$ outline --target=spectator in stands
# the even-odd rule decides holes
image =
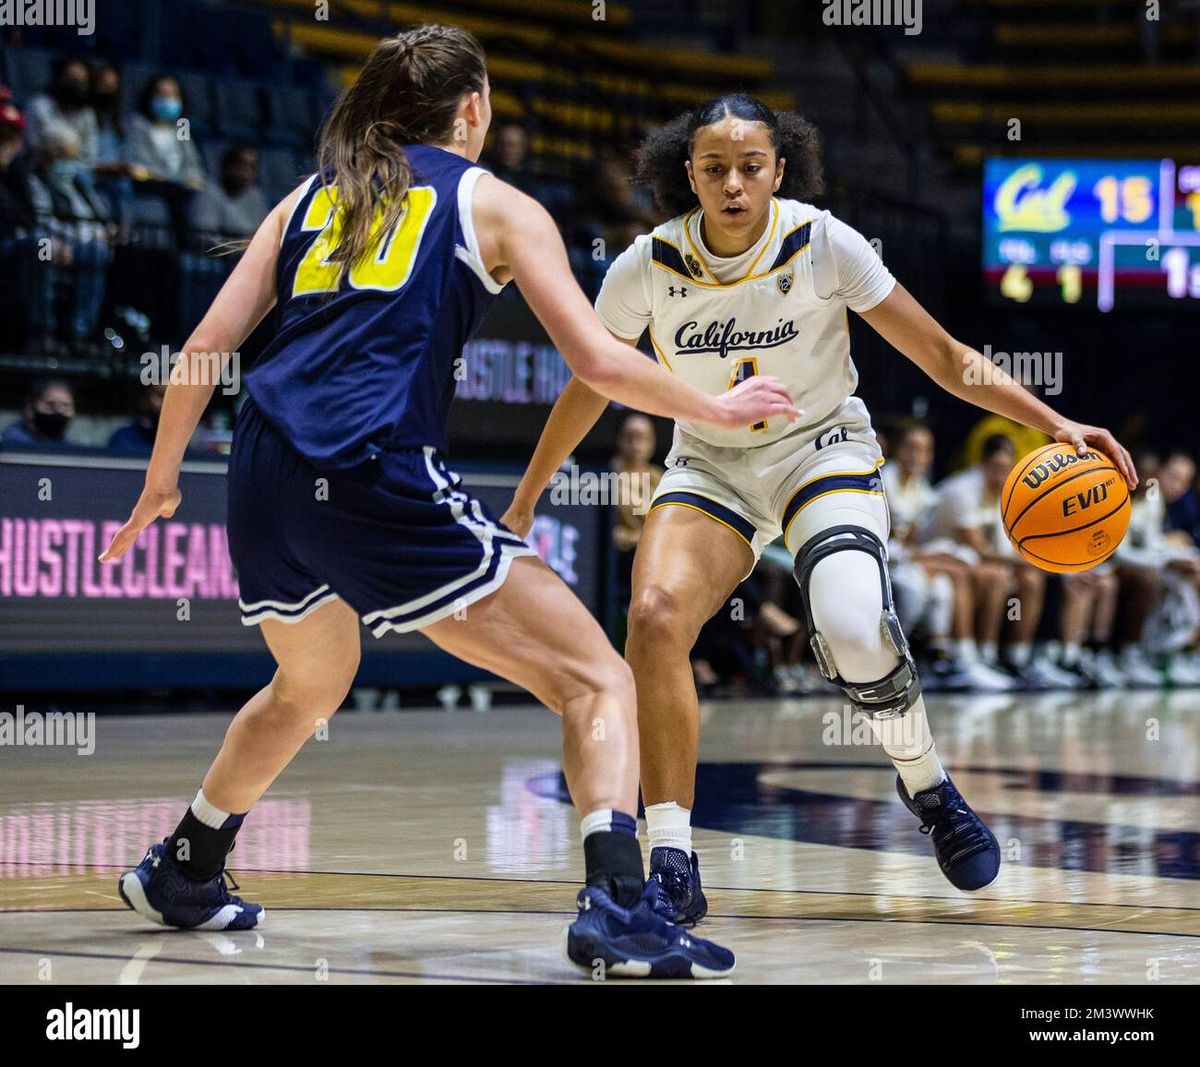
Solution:
[[[33,198],[29,154],[23,152],[25,141],[25,123],[21,112],[11,101],[5,89],[0,97],[0,306],[5,327],[26,322],[30,305],[46,303],[35,291],[47,273],[39,267],[36,255],[36,214]],[[34,340],[16,333],[10,336],[6,328],[4,341],[13,345]],[[36,347],[42,347],[43,342],[39,339]]]
[[[191,200],[205,184],[205,173],[202,158],[185,120],[186,104],[182,90],[176,79],[168,74],[160,74],[151,78],[144,86],[139,98],[138,113],[131,118],[128,130],[127,153],[137,179],[154,184],[145,188],[163,198],[169,211],[178,246],[186,247],[189,228]]]
[[[1163,674],[1153,662],[1151,654],[1176,652],[1195,642],[1196,589],[1200,578],[1200,551],[1180,537],[1173,540],[1165,531],[1168,492],[1175,493],[1174,477],[1187,471],[1177,467],[1175,474],[1169,474],[1153,453],[1141,452],[1136,458],[1140,487],[1133,493],[1129,530],[1113,556],[1120,580],[1120,597],[1116,622],[1118,664],[1130,685],[1156,688],[1163,683]],[[1200,683],[1200,660],[1193,655],[1172,666],[1172,681],[1179,685]]]
[[[515,122],[507,122],[496,130],[490,151],[482,162],[500,179],[513,185],[542,203],[554,218],[565,234],[569,235],[572,226],[575,191],[569,183],[542,174],[534,165],[529,154],[529,138],[524,126]]]
[[[764,568],[760,565],[737,587],[729,600],[702,627],[690,656],[698,688],[707,692],[716,684],[727,684],[737,679],[743,679],[755,694],[774,696],[780,687],[780,678],[772,670],[770,647],[794,635],[800,630],[800,622],[786,613],[769,597]]]
[[[499,126],[495,131],[491,152],[486,164],[495,176],[533,196],[532,187],[536,185],[536,179],[528,158],[528,139],[525,129],[520,123],[508,122]]]
[[[39,150],[46,129],[52,126],[71,128],[78,141],[78,159],[83,166],[91,167],[97,162],[99,149],[97,116],[90,101],[90,81],[88,68],[82,59],[69,58],[58,61],[54,66],[50,85],[47,92],[34,97],[25,109],[29,127],[28,134],[31,148]]]
[[[135,417],[130,423],[115,430],[109,440],[107,446],[110,450],[139,455],[150,455],[153,449],[166,386],[162,384],[153,384],[145,387],[139,397]]]
[[[111,258],[109,208],[93,185],[91,173],[81,162],[79,139],[70,126],[51,124],[43,128],[33,175],[32,190],[40,228],[53,240],[49,262],[50,284],[45,287],[44,306],[32,310],[41,329],[54,322],[54,287],[59,281],[69,282],[69,320],[64,331],[72,348],[82,348],[95,335],[104,294],[106,270]]]
[[[661,221],[654,209],[650,193],[636,184],[631,162],[633,149],[623,152],[605,144],[599,151],[596,170],[598,206],[602,217],[608,220],[612,231],[610,236],[618,249],[625,249],[639,235],[647,233]]]
[[[1045,603],[1046,573],[1024,562],[1015,552],[1002,528],[998,501],[1005,481],[1016,459],[1016,447],[1007,435],[995,434],[984,440],[979,464],[944,481],[938,488],[938,499],[919,538],[924,545],[956,545],[968,552],[960,554],[974,569],[981,565],[1002,566],[1008,575],[1007,595],[1015,598],[1016,611],[1009,612],[1011,640],[1007,646],[1004,667],[1026,686],[1074,688],[1078,680],[1055,665],[1044,655],[1035,655],[1034,642]],[[1000,666],[999,640],[1005,619],[1006,601],[1000,600],[1001,615],[988,614],[978,620],[976,638],[982,660],[993,668]]]
[[[128,234],[133,193],[132,169],[126,158],[126,136],[122,105],[121,77],[116,67],[106,62],[100,62],[91,69],[90,98],[97,121],[97,151],[94,169],[97,179],[97,186],[109,201],[111,215],[121,224],[124,239]]]
[[[619,496],[613,535],[617,553],[618,595],[622,611],[628,606],[633,558],[643,528],[650,502],[663,473],[663,468],[652,461],[656,446],[656,433],[652,419],[640,413],[629,413],[623,421],[617,433],[617,449],[610,466],[620,477],[617,481]]]
[[[219,180],[207,184],[197,195],[192,207],[192,226],[198,240],[206,247],[230,238],[251,237],[271,209],[266,196],[258,181],[259,154],[252,145],[241,143],[230,147],[221,155]]]
[[[1175,450],[1168,455],[1163,465],[1159,480],[1160,488],[1167,505],[1165,527],[1166,531],[1178,533],[1178,542],[1200,547],[1200,496],[1196,488],[1196,463],[1190,455],[1180,450]]]
[[[1106,688],[1126,684],[1125,676],[1106,653],[1112,641],[1119,593],[1119,573],[1115,565],[1105,562],[1090,570],[1063,576],[1059,623],[1060,641],[1047,643],[1047,652],[1052,662],[1077,678],[1080,685]]]
[[[996,691],[1013,689],[1013,679],[986,664],[979,653],[975,635],[977,614],[984,615],[993,629],[1001,618],[1010,577],[1004,564],[974,559],[955,542],[920,544],[916,533],[939,501],[928,477],[934,460],[934,437],[926,426],[912,422],[898,430],[896,451],[881,471],[891,519],[892,536],[888,549],[894,587],[901,607],[906,603],[899,595],[909,581],[916,587],[908,592],[909,617],[900,615],[907,628],[928,630],[930,651],[929,679],[945,688]]]
[[[122,112],[121,87],[121,77],[116,67],[106,62],[100,62],[93,67],[90,73],[90,101],[97,120],[97,164],[108,165],[123,163],[125,148],[125,129]]]
[[[34,381],[26,396],[21,420],[9,426],[0,437],[0,445],[25,445],[55,448],[68,444],[66,438],[68,429],[75,414],[75,401],[72,389],[64,380],[50,378]]]

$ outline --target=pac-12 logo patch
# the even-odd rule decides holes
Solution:
[[[699,261],[689,252],[685,257],[685,262],[689,270],[693,276],[698,278],[703,275],[703,268]]]
[[[777,278],[777,285],[781,294],[786,295],[791,289],[793,285],[793,274],[789,272],[785,274],[780,274]]]

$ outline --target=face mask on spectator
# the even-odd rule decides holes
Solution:
[[[165,96],[153,97],[151,104],[151,111],[156,120],[163,122],[174,122],[182,115],[182,102],[177,98]]]
[[[59,84],[55,92],[55,96],[60,105],[71,108],[81,107],[88,103],[89,93],[87,86],[76,82],[68,81]]]
[[[58,411],[40,411],[35,409],[33,413],[33,424],[40,436],[56,440],[62,440],[70,421],[70,417]]]

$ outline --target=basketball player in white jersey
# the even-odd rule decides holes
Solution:
[[[714,100],[651,134],[638,153],[639,176],[673,218],[634,242],[612,265],[597,301],[597,312],[612,334],[634,346],[646,331],[658,362],[686,383],[717,395],[752,375],[775,375],[789,386],[803,416],[716,430],[681,420],[636,554],[626,653],[637,681],[642,788],[651,845],[651,870],[663,886],[660,909],[675,922],[697,922],[707,911],[690,836],[700,714],[688,654],[702,624],[723,605],[769,543],[782,535],[793,555],[815,656],[822,671],[866,715],[896,768],[899,795],[931,837],[942,872],[959,889],[978,890],[996,878],[1000,862],[996,839],[958,793],[934,751],[915,665],[893,609],[886,559],[889,519],[878,469],[883,462],[850,358],[846,310],[853,310],[946,390],[967,401],[1040,429],[1083,450],[1090,442],[1115,458],[1130,485],[1136,481],[1128,455],[1106,430],[1066,420],[990,365],[984,375],[981,355],[951,338],[893,278],[862,235],[807,201],[822,188],[816,132],[804,120],[738,93]],[[541,490],[603,412],[606,400],[575,379],[559,399],[504,521],[516,532],[527,532]]]

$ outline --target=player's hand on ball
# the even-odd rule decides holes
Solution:
[[[724,427],[735,429],[783,415],[789,423],[795,421],[802,413],[794,404],[788,389],[779,379],[768,376],[753,376],[740,383],[731,390],[717,398],[718,417],[717,424]]]
[[[1079,454],[1084,454],[1092,446],[1108,457],[1122,474],[1130,490],[1136,489],[1138,482],[1137,473],[1130,454],[1115,438],[1109,431],[1103,428],[1072,422],[1064,422],[1054,436],[1056,441],[1071,444]]]
[[[514,500],[514,501],[500,518],[501,523],[519,537],[523,539],[527,537],[531,529],[534,518],[533,508],[528,508]]]
[[[152,490],[147,487],[142,493],[129,519],[117,532],[109,545],[99,557],[99,561],[104,562],[121,558],[133,546],[141,532],[158,518],[171,518],[181,502],[181,491],[176,487],[166,490]]]

